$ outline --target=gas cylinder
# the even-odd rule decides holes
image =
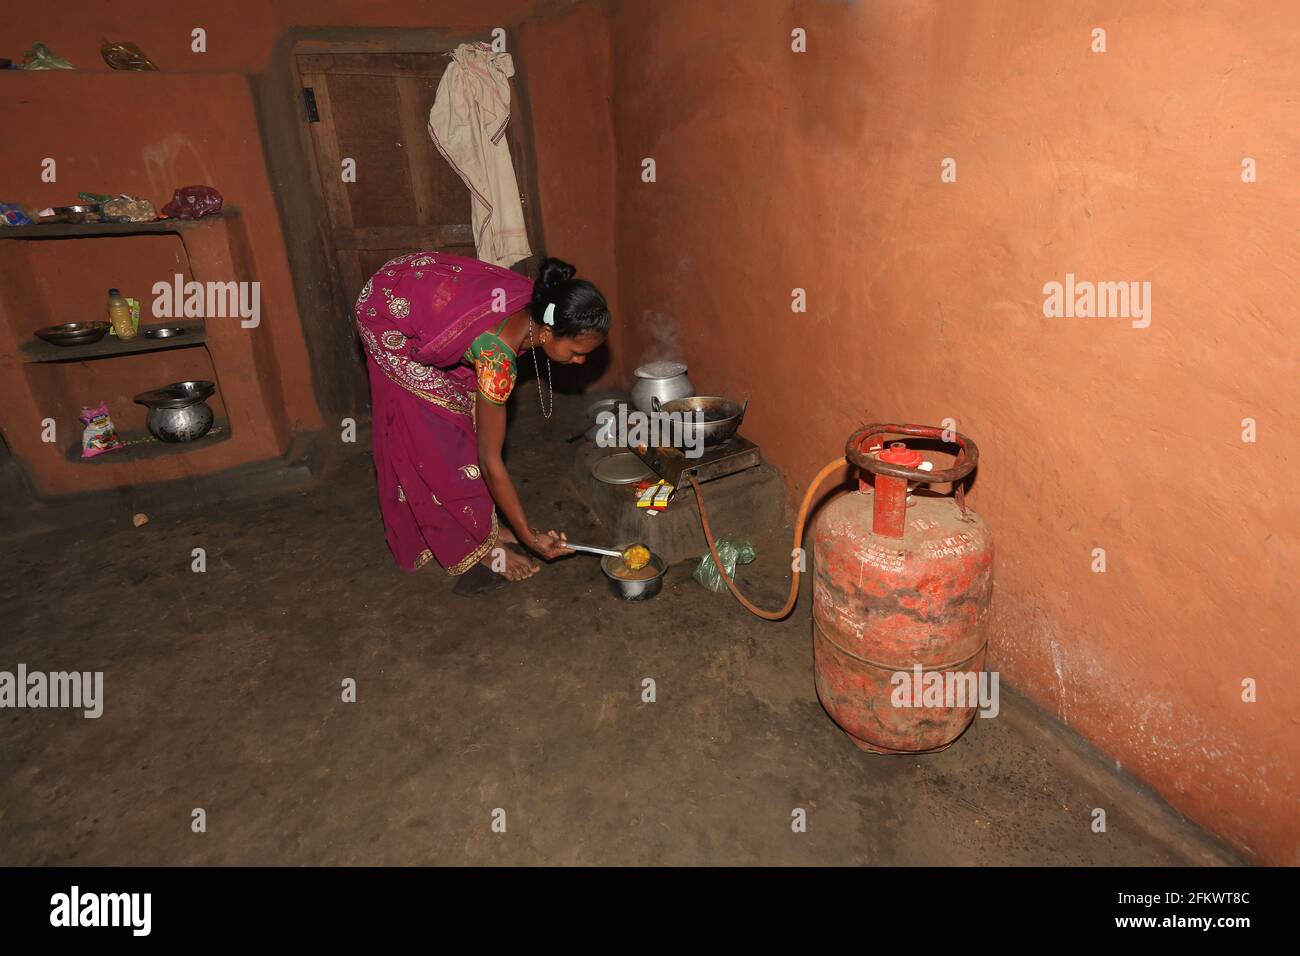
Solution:
[[[874,487],[860,473],[858,490],[836,498],[823,509],[814,533],[813,635],[816,690],[827,712],[861,749],[879,753],[919,753],[943,750],[962,734],[974,717],[978,699],[971,691],[984,664],[992,586],[993,541],[984,521],[966,506],[963,481],[978,464],[978,448],[967,436],[929,426],[872,423],[852,434],[845,449],[848,462],[874,477]],[[956,444],[960,450],[951,468],[936,471],[903,441],[883,442],[888,435],[914,436]],[[909,483],[955,483],[953,497],[909,492]],[[920,692],[939,686],[943,695]]]

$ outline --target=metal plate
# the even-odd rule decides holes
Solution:
[[[202,402],[215,393],[215,383],[205,380],[197,380],[173,383],[158,389],[136,395],[134,401],[152,408],[167,409],[178,409]]]
[[[89,344],[99,341],[107,334],[110,328],[110,323],[102,321],[80,323],[67,323],[39,329],[32,334],[54,345],[67,346]]]
[[[631,452],[618,452],[602,458],[591,468],[593,476],[603,482],[610,484],[632,484],[653,477],[653,473],[639,457]]]

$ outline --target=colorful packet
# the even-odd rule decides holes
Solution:
[[[97,408],[83,407],[79,417],[86,426],[83,432],[83,445],[81,457],[88,458],[125,447],[118,436],[111,420],[106,402],[102,402]]]

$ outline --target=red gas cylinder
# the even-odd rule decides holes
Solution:
[[[881,439],[887,435],[906,435],[947,441],[942,430],[931,426],[872,424],[852,434],[845,452],[850,463],[874,475],[875,488],[860,479],[859,491],[838,497],[823,509],[814,534],[814,589],[813,634],[816,690],[827,712],[861,749],[883,753],[915,753],[941,750],[961,735],[974,717],[977,701],[973,695],[922,698],[917,682],[935,686],[940,674],[945,687],[972,686],[978,677],[955,678],[982,671],[987,644],[986,627],[992,592],[992,540],[985,523],[965,506],[963,479],[978,465],[978,449],[967,436],[949,432],[960,451],[952,467],[941,471],[921,470],[922,456],[899,441],[884,449]],[[956,483],[955,497],[909,495],[907,482]]]

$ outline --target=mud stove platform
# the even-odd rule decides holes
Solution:
[[[687,458],[679,449],[649,448],[638,455],[652,472],[678,487],[667,509],[653,516],[636,506],[637,484],[609,484],[594,477],[592,472],[599,459],[629,451],[621,448],[601,448],[589,441],[581,441],[576,452],[572,477],[577,494],[607,532],[605,541],[614,546],[642,542],[670,564],[700,557],[709,550],[701,526],[695,494],[685,476],[693,474],[700,483],[714,537],[732,535],[751,536],[784,522],[784,491],[778,470],[763,461],[757,445],[739,435],[721,445],[705,449],[700,458]]]

